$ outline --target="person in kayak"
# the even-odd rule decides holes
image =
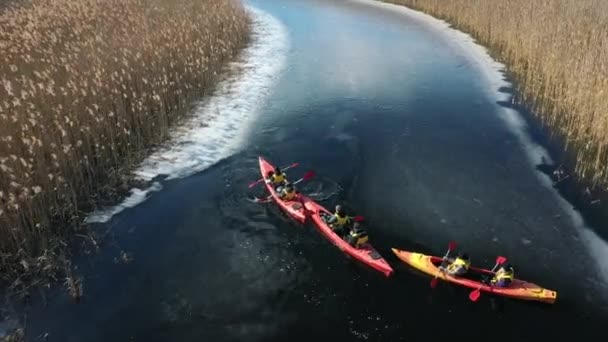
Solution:
[[[277,191],[279,191],[279,189],[277,189],[286,183],[287,177],[285,173],[281,171],[279,167],[275,167],[274,171],[269,173],[270,174],[266,182],[272,184]]]
[[[491,280],[491,284],[494,286],[504,288],[509,286],[513,282],[514,276],[514,268],[509,264],[505,264],[507,265],[502,265]]]
[[[456,259],[455,259],[446,267],[441,266],[440,268],[450,275],[455,276],[461,276],[465,275],[468,271],[471,263],[468,254],[461,252]]]
[[[359,222],[355,222],[347,238],[347,242],[352,246],[356,248],[359,248],[368,242],[368,234],[360,224]]]
[[[339,204],[335,206],[335,210],[334,214],[327,219],[326,222],[334,232],[342,237],[345,233],[345,227],[349,224],[351,220],[346,214],[342,206]]]
[[[279,194],[279,196],[282,200],[287,201],[293,200],[296,198],[297,194],[298,193],[293,184],[287,181],[286,181],[284,186]]]

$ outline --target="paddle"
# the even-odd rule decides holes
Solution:
[[[293,185],[295,185],[305,180],[309,180],[315,176],[315,173],[312,171],[308,171],[303,177],[293,183]],[[270,201],[272,199],[272,195],[270,195],[265,198],[261,199],[257,199],[256,197],[255,201],[259,203],[266,203]]]
[[[469,294],[469,298],[470,300],[475,302],[476,301],[480,298],[481,291],[480,290],[483,285],[480,285],[477,289],[473,291]],[[495,266],[492,268],[491,272],[494,272],[497,267],[501,264],[505,263],[507,259],[505,257],[499,256],[498,255]]]
[[[293,183],[294,185],[299,183],[305,180],[309,180],[313,178],[315,175],[316,174],[312,171],[308,171],[303,177]]]
[[[296,162],[286,167],[280,169],[283,171],[285,171],[291,168],[295,167],[299,165],[300,164]],[[262,178],[257,180],[256,181],[249,184],[248,187],[251,188],[255,186],[257,184],[265,180]]]
[[[456,243],[452,241],[450,241],[448,245],[448,249],[442,260],[443,261],[448,257],[450,252],[457,247]],[[441,272],[441,269],[440,269],[432,280],[430,284],[431,288],[435,288],[437,286],[439,273]]]

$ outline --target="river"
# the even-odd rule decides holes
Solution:
[[[173,142],[144,162],[137,174],[155,185],[134,193],[128,201],[93,220],[96,229],[111,231],[111,238],[97,255],[85,256],[78,263],[78,273],[84,275],[84,297],[79,305],[70,303],[62,288],[50,290],[45,307],[38,301],[28,310],[27,333],[31,342],[48,333],[47,341],[307,341],[314,339],[393,341],[427,341],[446,337],[471,338],[480,336],[495,341],[546,339],[572,334],[580,339],[596,337],[608,317],[608,297],[605,262],[606,246],[559,195],[535,165],[546,152],[532,141],[519,114],[507,106],[510,88],[493,62],[465,36],[418,14],[366,1],[252,0],[258,34],[235,79],[228,79],[216,98],[202,106],[189,125],[175,133]],[[264,196],[263,187],[250,189],[246,186],[259,177],[258,154],[280,165],[301,164],[287,173],[295,178],[312,169],[317,175],[300,188],[329,208],[338,202],[367,219],[372,243],[396,270],[390,279],[348,258],[326,240],[309,224],[299,225],[280,212],[275,205],[252,203],[251,196]],[[517,276],[559,292],[555,305],[497,299],[484,293],[478,303],[468,300],[469,290],[443,283],[431,290],[429,277],[412,270],[392,255],[391,247],[443,256],[451,239],[471,255],[474,265],[491,268],[497,255],[505,255],[516,268]],[[124,264],[115,260],[123,249],[134,259]],[[219,114],[210,121],[208,113]]]

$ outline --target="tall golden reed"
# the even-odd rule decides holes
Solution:
[[[61,268],[56,261],[62,246],[66,246],[66,239],[81,230],[82,211],[91,209],[98,195],[125,183],[124,172],[140,160],[145,149],[167,137],[168,127],[188,109],[192,100],[211,90],[222,68],[244,45],[249,37],[250,21],[240,1],[226,0],[30,0],[25,6],[7,8],[0,12],[0,277],[6,281],[41,275],[52,275]]]
[[[547,125],[553,133],[561,139],[575,162],[575,171],[582,180],[604,188],[608,188],[608,1],[602,0],[392,0],[385,0],[423,11],[452,23],[455,27],[471,34],[484,45],[488,46],[496,58],[507,65],[516,78],[523,102],[530,103],[543,124]]]

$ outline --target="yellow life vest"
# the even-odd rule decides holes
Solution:
[[[514,272],[505,271],[502,269],[497,272],[496,272],[495,276],[492,280],[492,283],[496,283],[503,280],[507,280],[510,284],[513,281],[514,277]]]
[[[285,181],[286,178],[285,173],[281,173],[280,175],[274,174],[272,175],[271,180],[274,184],[279,184]]]
[[[282,198],[285,200],[291,200],[295,198],[296,197],[296,193],[295,190],[289,191],[285,189],[284,191],[283,189]]]
[[[337,218],[337,222],[334,224],[341,226],[345,225],[348,221],[348,217],[346,215],[342,216],[341,216],[337,213],[336,213],[333,215]]]
[[[464,267],[464,269],[468,271],[468,270],[470,266],[470,261],[466,261],[460,258],[456,258],[456,260],[450,264],[448,268],[448,272],[452,272],[459,268],[460,266]]]
[[[357,240],[355,240],[355,245],[358,246],[362,245],[368,242],[368,235],[363,231],[357,233],[354,230],[350,232],[350,235]]]

